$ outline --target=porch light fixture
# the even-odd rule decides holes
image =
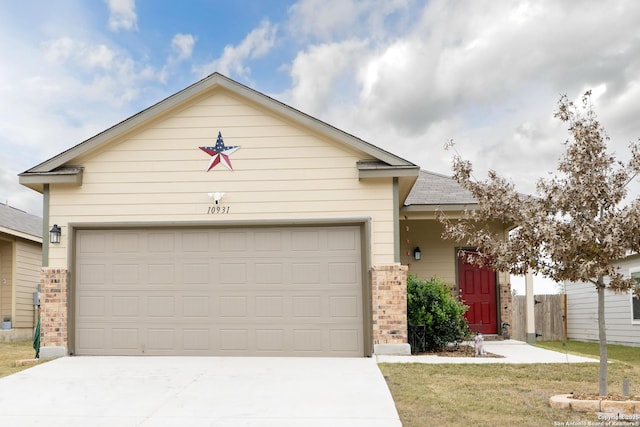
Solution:
[[[421,258],[421,251],[419,247],[416,247],[413,253],[415,260],[420,260]]]
[[[59,244],[60,242],[61,232],[61,228],[56,225],[58,224],[54,224],[49,233],[50,233],[50,243],[55,244]]]

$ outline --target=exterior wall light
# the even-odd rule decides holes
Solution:
[[[55,223],[49,232],[50,234],[50,243],[55,244],[59,244],[60,242],[61,232],[61,228],[56,225]]]
[[[420,260],[421,258],[421,251],[419,247],[416,247],[413,253],[415,260]]]

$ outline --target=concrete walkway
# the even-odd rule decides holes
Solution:
[[[0,379],[0,426],[190,426],[273,426],[400,427],[401,423],[390,392],[373,358],[282,358],[200,357],[67,357],[48,362]]]
[[[377,355],[376,359],[378,363],[404,363],[457,364],[478,364],[491,363],[514,364],[555,363],[597,363],[598,359],[584,357],[572,355],[565,353],[548,350],[533,346],[520,341],[512,340],[506,340],[504,341],[485,341],[484,344],[485,351],[502,356],[501,358],[487,357],[443,357],[435,355],[405,356],[393,356]]]

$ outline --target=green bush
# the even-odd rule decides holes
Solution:
[[[469,337],[470,331],[464,315],[468,307],[453,296],[450,290],[442,280],[435,278],[428,280],[421,280],[414,276],[409,276],[407,283],[407,313],[410,332],[410,343],[414,352],[433,351],[440,351],[449,343],[459,343]]]

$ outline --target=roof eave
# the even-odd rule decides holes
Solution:
[[[413,177],[417,178],[419,170],[419,166],[411,166],[407,165],[403,166],[393,166],[370,168],[362,168],[360,162],[358,162],[359,179],[374,178],[401,177]]]
[[[38,243],[43,243],[42,237],[33,235],[28,233],[1,226],[0,227],[0,233],[9,235],[20,238]]]
[[[457,211],[462,212],[468,210],[476,210],[480,206],[476,203],[469,203],[467,204],[419,204],[405,205],[402,209],[403,211],[414,212],[439,212],[437,211],[452,212]]]
[[[29,171],[19,174],[19,182],[20,184],[42,193],[44,184],[57,184],[82,185],[83,177],[83,168],[77,167],[79,168],[66,168],[63,170],[55,170],[48,172],[37,172]]]

